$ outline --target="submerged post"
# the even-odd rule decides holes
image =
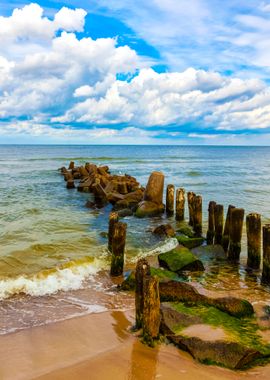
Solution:
[[[179,188],[176,192],[176,220],[178,221],[182,221],[184,220],[185,208],[185,191],[183,188]]]
[[[118,222],[119,218],[118,213],[116,212],[111,212],[109,216],[109,220],[108,235],[108,249],[111,253],[112,251],[112,243],[114,228],[115,224]]]
[[[270,284],[270,224],[266,224],[268,225],[263,226],[263,262],[262,281],[263,283]]]
[[[258,269],[260,268],[261,258],[261,215],[257,213],[252,213],[248,215],[247,214],[246,220],[247,242],[248,249],[248,253],[247,266],[250,268],[254,269]]]
[[[143,314],[144,302],[144,280],[145,276],[150,275],[150,267],[146,259],[139,259],[136,266],[135,277],[135,298],[136,320],[136,328],[139,329],[142,327]]]
[[[199,195],[198,195],[194,197],[193,204],[193,225],[194,231],[196,236],[201,236],[202,232],[202,197]]]
[[[214,241],[215,229],[215,216],[214,214],[216,202],[212,201],[209,202],[208,211],[208,222],[207,239],[207,245],[212,245]]]
[[[214,244],[221,244],[222,240],[223,225],[224,209],[223,205],[217,204],[216,204],[214,208],[215,229]]]
[[[166,212],[168,216],[172,216],[174,213],[174,202],[175,186],[173,184],[169,184],[167,187],[166,196]]]
[[[142,323],[143,327],[143,335],[144,339],[149,345],[153,345],[153,340],[157,339],[159,335],[160,321],[160,304],[159,289],[159,285],[158,278],[155,276],[148,275],[144,277],[143,288],[144,286],[144,296],[143,315],[143,319]]]
[[[110,272],[112,276],[119,276],[123,274],[124,260],[124,256],[126,237],[126,235],[127,223],[118,222],[116,223],[115,223],[112,240],[112,249],[111,268],[111,272]]]
[[[234,261],[238,261],[240,257],[241,249],[241,242],[243,225],[244,215],[244,209],[239,208],[235,208],[231,210],[230,223],[229,244],[228,255],[228,259]]]
[[[189,225],[192,226],[194,225],[193,216],[193,205],[194,197],[196,196],[194,192],[188,192],[187,195],[188,202],[189,216]]]
[[[228,206],[228,207],[225,224],[224,231],[223,230],[222,245],[225,252],[229,251],[228,250],[229,244],[229,235],[230,227],[231,213],[232,209],[235,209],[235,206],[231,205]]]

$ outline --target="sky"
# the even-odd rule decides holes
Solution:
[[[42,0],[35,2],[16,0],[0,0],[0,144],[121,144],[234,145],[270,145],[270,1],[252,0],[156,0]]]

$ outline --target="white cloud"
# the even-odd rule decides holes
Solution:
[[[183,133],[188,134],[186,125],[192,124],[198,127],[198,131],[188,135],[195,138],[199,133],[202,137],[212,139],[220,130],[233,131],[255,129],[261,130],[270,128],[270,88],[260,79],[242,79],[223,76],[219,73],[191,68],[182,71],[159,74],[152,69],[129,46],[118,46],[115,38],[102,38],[95,40],[88,38],[78,38],[75,31],[81,31],[84,24],[85,12],[81,10],[70,10],[64,7],[51,19],[44,17],[42,7],[32,4],[14,12],[10,17],[1,17],[0,35],[10,42],[7,47],[4,43],[0,47],[0,117],[11,121],[0,124],[1,135],[18,135],[47,136],[59,139],[87,139],[99,142],[111,139],[115,142],[152,142],[160,134],[167,134],[168,138],[181,138]],[[174,1],[164,4],[157,0],[158,6],[168,12]],[[118,74],[125,74],[128,80],[118,80]],[[174,129],[166,132],[167,125]],[[176,13],[182,11],[178,6]],[[196,12],[193,17],[200,17]],[[209,130],[215,131],[212,135]]]

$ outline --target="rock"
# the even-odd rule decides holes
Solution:
[[[212,306],[228,314],[238,318],[254,315],[254,310],[251,304],[246,300],[233,297],[211,298],[199,293],[194,287],[189,284],[181,282],[173,281],[169,281],[167,282],[160,282],[160,295],[161,301],[182,302],[187,302],[193,304],[199,304],[208,306]]]
[[[86,167],[81,166],[80,168],[79,166],[79,171],[81,175],[82,178],[87,177],[89,176],[89,172],[84,168]]]
[[[129,204],[127,200],[123,199],[118,201],[114,204],[113,210],[116,211],[124,209],[127,209],[129,206]]]
[[[128,291],[135,290],[135,283],[136,285],[135,276],[135,271],[132,271],[125,279],[119,287],[121,290]]]
[[[175,231],[171,225],[169,224],[164,224],[166,225],[161,225],[157,227],[153,230],[153,234],[157,235],[161,237],[165,237],[163,236],[170,237],[174,237],[175,235]]]
[[[162,204],[163,200],[164,180],[164,174],[160,172],[154,172],[150,175],[144,194],[144,198],[143,198],[145,201],[154,202],[158,204]]]
[[[70,171],[66,171],[64,174],[64,179],[65,181],[72,180],[73,180],[73,176],[71,172]]]
[[[122,209],[118,211],[118,214],[120,218],[125,218],[123,217],[131,216],[133,215],[133,211],[131,209],[127,208],[123,209]]]
[[[102,238],[107,239],[108,237],[108,232],[104,231],[101,231],[99,234]]]
[[[179,335],[172,335],[167,337],[181,349],[186,351],[190,353],[192,357],[201,362],[211,364],[215,364],[223,366],[232,369],[241,369],[248,364],[262,356],[260,352],[253,349],[244,347],[238,343],[219,340],[217,341],[205,341],[199,338],[195,337],[187,337]]]
[[[140,202],[136,211],[135,216],[139,217],[140,218],[160,215],[161,214],[164,212],[164,207],[166,207],[162,204],[158,204],[153,202],[147,201],[143,201],[141,202]]]
[[[93,183],[94,183],[94,178],[88,177],[87,177],[80,181],[80,182],[77,188],[78,191],[85,191],[87,188],[87,191],[90,191],[91,188]]]
[[[96,204],[95,206],[95,202],[88,200],[85,205],[85,207],[90,208],[95,208]]]
[[[79,171],[75,171],[74,173],[73,171],[73,178],[76,179],[81,179],[81,175]]]
[[[191,249],[202,245],[204,242],[205,241],[204,238],[200,237],[198,237],[190,238],[183,235],[177,235],[176,238],[180,244],[186,247],[187,248]]]
[[[117,201],[125,199],[123,198],[125,197],[121,194],[117,193],[113,192],[115,193],[107,193],[107,199],[111,204],[115,204]]]
[[[241,299],[234,297],[221,297],[223,298],[218,298],[214,299],[208,298],[207,300],[207,304],[216,307],[216,308],[238,318],[254,315],[254,311],[253,307],[247,300]]]
[[[162,253],[158,255],[158,260],[160,265],[165,268],[177,273],[181,273],[181,272],[186,270],[195,271],[200,271],[205,269],[202,263],[189,249],[178,246],[174,249],[168,252]]]
[[[206,246],[201,246],[193,248],[192,251],[196,256],[205,258],[207,259],[211,258],[219,259],[221,260],[226,259],[226,254],[222,246],[220,245],[204,245]]]
[[[207,298],[206,296],[202,295],[192,286],[186,283],[174,281],[171,281],[165,282],[160,282],[160,297],[162,302],[166,301],[175,302],[180,302],[199,303],[203,303]]]
[[[176,232],[180,232],[179,233],[184,235],[190,238],[194,238],[195,236],[195,234],[191,227],[187,226],[186,227],[182,227],[176,230]]]
[[[165,335],[173,335],[175,330],[176,330],[180,327],[182,328],[190,326],[190,325],[202,323],[202,319],[200,317],[186,314],[185,313],[181,313],[170,307],[170,305],[168,304],[163,303],[162,305],[161,303],[161,333]]]

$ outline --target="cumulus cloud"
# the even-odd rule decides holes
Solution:
[[[0,17],[0,36],[9,44],[1,44],[0,51],[0,135],[19,135],[46,136],[69,140],[78,139],[82,136],[83,141],[112,142],[152,142],[161,135],[177,139],[184,133],[191,138],[212,136],[213,141],[221,131],[267,130],[270,126],[270,89],[262,80],[227,77],[217,72],[189,68],[180,72],[157,73],[129,46],[119,46],[116,38],[102,38],[94,40],[88,37],[79,38],[76,32],[82,31],[86,14],[84,10],[63,8],[51,18],[45,17],[43,9],[38,4],[31,4],[20,9],[14,10],[11,17]],[[188,125],[196,125],[197,131],[188,131]]]

